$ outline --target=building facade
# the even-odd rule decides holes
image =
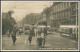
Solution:
[[[51,14],[50,16],[51,8],[52,7],[48,7],[44,9],[42,13],[43,21],[46,22],[47,22],[47,26],[50,26],[50,23],[51,19],[50,18]]]
[[[53,13],[52,11],[51,13],[51,17],[49,18],[53,20],[51,21],[57,20],[55,21],[59,21],[59,23],[63,25],[67,25],[71,24],[72,25],[76,25],[76,20],[78,16],[78,2],[54,2],[52,8]]]
[[[78,22],[78,2],[53,2],[53,5],[51,6],[50,17],[51,23],[51,27],[53,27],[54,29],[55,26],[58,27],[61,25],[77,25],[78,24],[77,20]]]
[[[43,21],[46,21],[47,23],[47,25],[51,26],[51,28],[59,29],[60,25],[78,25],[78,2],[53,2],[53,5],[44,9],[42,13]]]

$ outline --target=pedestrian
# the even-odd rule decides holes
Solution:
[[[33,35],[34,36],[35,36],[35,32],[33,27],[31,31],[31,32]]]
[[[33,29],[31,28],[29,32],[28,40],[30,45],[31,45],[32,39],[32,38],[34,35]]]
[[[37,47],[42,47],[42,40],[43,40],[41,36],[38,36],[37,39],[36,43],[37,41]]]
[[[13,28],[11,35],[12,34],[13,45],[15,45],[16,39],[16,31],[17,33],[16,28]]]
[[[42,32],[41,28],[38,28],[38,36],[41,36],[41,30]]]
[[[19,34],[21,37],[21,32],[19,28]]]
[[[42,47],[43,45],[43,38],[44,36],[42,32],[42,28],[39,28],[38,31],[37,41],[37,45],[38,47]]]
[[[45,28],[43,29],[45,36],[47,36],[47,28]]]
[[[9,29],[6,34],[9,38],[10,36]]]
[[[42,45],[44,48],[45,43],[45,39],[46,35],[43,27],[42,29],[41,36],[43,40],[42,41]]]
[[[30,46],[31,45],[32,37],[33,36],[29,35],[28,39],[29,41]]]
[[[35,27],[34,32],[35,32],[35,36],[39,35],[38,34],[38,30],[37,27]]]

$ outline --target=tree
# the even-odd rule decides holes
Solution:
[[[12,14],[15,12],[11,11],[6,12],[8,13],[2,13],[2,34],[5,35],[7,31],[12,29],[16,23],[16,22],[12,16]]]

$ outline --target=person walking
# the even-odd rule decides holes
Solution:
[[[41,36],[38,36],[36,41],[37,43],[37,47],[42,47],[42,42],[43,40]]]
[[[19,28],[19,34],[21,37],[21,32]]]
[[[16,39],[16,31],[17,33],[16,28],[13,28],[12,33],[12,35],[13,45],[15,45]]]
[[[38,34],[38,30],[36,26],[34,30],[35,36],[39,35]]]
[[[42,29],[44,30],[44,33],[46,37],[47,35],[47,28]]]
[[[29,32],[28,40],[30,45],[31,45],[32,39],[33,35],[34,37],[34,32],[32,28],[31,28]]]
[[[29,35],[28,39],[29,41],[30,46],[32,41],[32,37],[33,36]]]
[[[43,45],[43,36],[44,36],[42,32],[42,28],[39,28],[38,31],[37,42],[37,47],[42,47]]]
[[[46,46],[45,45],[45,37],[46,39],[45,29],[43,27],[42,30],[41,36],[43,40],[42,43],[42,47]]]
[[[10,36],[9,29],[6,34],[9,38]]]
[[[42,32],[41,28],[38,28],[38,36],[41,36],[41,30]]]

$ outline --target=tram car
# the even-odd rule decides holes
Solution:
[[[78,40],[78,26],[74,25],[60,25],[60,30],[59,28],[60,34],[60,36],[66,37],[71,39]]]

